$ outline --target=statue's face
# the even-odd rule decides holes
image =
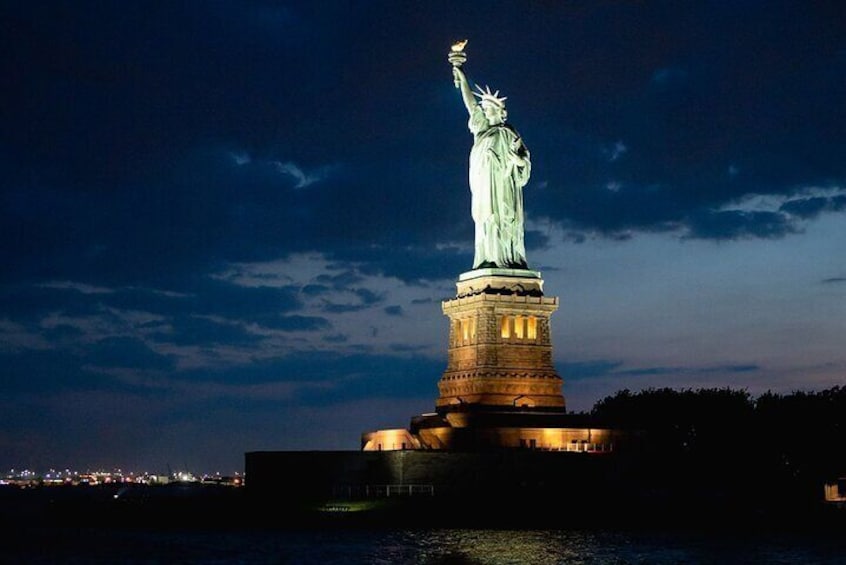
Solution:
[[[483,101],[481,105],[484,114],[489,124],[492,125],[500,124],[504,121],[503,110],[499,105]]]

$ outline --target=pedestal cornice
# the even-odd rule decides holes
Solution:
[[[539,296],[543,296],[543,281],[540,272],[524,269],[510,269],[490,268],[469,271],[461,274],[456,284],[457,290],[457,298],[482,293],[508,293]]]

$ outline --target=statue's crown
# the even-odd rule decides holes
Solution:
[[[499,91],[491,92],[490,88],[486,85],[483,90],[477,83],[476,87],[479,92],[473,92],[474,95],[479,98],[481,102],[486,101],[495,104],[501,108],[505,107],[504,101],[508,98],[506,97],[499,97]]]

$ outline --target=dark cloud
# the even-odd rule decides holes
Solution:
[[[301,290],[304,294],[311,296],[317,296],[329,293],[333,290],[330,286],[314,284],[308,284],[303,286]]]
[[[35,321],[52,312],[61,311],[69,315],[86,315],[96,311],[96,305],[103,295],[86,295],[72,289],[61,289],[51,288],[29,281],[24,280],[13,283],[0,285],[0,309],[6,317],[24,322]]]
[[[160,332],[153,332],[149,335],[149,339],[154,342],[184,346],[196,345],[206,347],[212,347],[224,344],[243,347],[256,344],[260,341],[260,337],[246,331],[243,327],[230,323],[222,323],[204,318],[193,316],[179,316],[168,320],[166,331]]]
[[[369,307],[362,304],[340,304],[326,303],[323,307],[324,311],[329,314],[337,314],[361,311]]]
[[[732,365],[694,368],[684,367],[652,367],[617,371],[616,373],[621,375],[636,376],[644,376],[681,375],[695,375],[721,373],[747,373],[759,371],[760,367],[753,364],[745,365]]]
[[[316,277],[315,280],[326,285],[335,290],[344,290],[353,285],[361,283],[363,281],[363,277],[354,270],[344,267],[343,268],[342,272],[335,274],[321,274]],[[330,270],[334,267],[330,266]]]
[[[346,343],[349,339],[348,335],[342,334],[330,334],[332,335],[327,335],[322,338],[324,342],[329,343],[335,343],[339,344],[342,343]]]
[[[781,211],[798,216],[804,219],[813,218],[826,211],[841,211],[846,209],[846,196],[825,197],[820,196],[805,198],[798,198],[788,201],[780,207]]]
[[[578,382],[586,380],[592,380],[603,377],[616,377],[620,376],[641,377],[676,375],[696,375],[734,373],[747,373],[759,371],[762,367],[753,364],[722,365],[701,367],[687,367],[683,366],[665,367],[648,367],[633,369],[626,369],[621,361],[601,360],[576,363],[563,362],[557,364],[560,373],[565,381],[571,381]]]
[[[392,306],[387,306],[383,309],[386,314],[393,316],[403,316],[403,310],[402,306],[398,305],[390,305]]]
[[[171,369],[175,368],[175,359],[171,356],[162,355],[155,352],[140,340],[134,338],[120,337],[114,337],[101,340],[93,344],[88,349],[85,356],[88,364],[98,367],[111,368],[123,368],[156,371]]]
[[[612,373],[621,365],[621,361],[599,360],[594,361],[576,363],[570,362],[558,362],[557,365],[558,370],[565,382],[571,380],[576,381],[598,377]]]
[[[350,364],[343,368],[337,366],[338,360],[331,359],[318,365],[321,370],[329,372],[343,372],[348,378],[338,381],[331,396],[322,394],[318,388],[304,389],[302,395],[296,400],[306,405],[323,406],[354,399],[392,399],[397,400],[420,397],[431,398],[432,409],[437,395],[437,382],[445,367],[443,362],[420,357],[374,356],[364,358],[352,358],[342,362]]]
[[[242,385],[265,383],[294,383],[299,385],[293,402],[306,406],[323,406],[346,402],[350,400],[378,397],[383,398],[400,398],[437,393],[436,384],[445,366],[443,362],[416,356],[398,355],[342,355],[332,352],[297,353],[278,358],[252,362],[247,366],[227,367],[179,372],[176,376],[179,380],[195,383],[209,382]]]
[[[117,339],[95,344],[90,351],[76,352],[65,350],[28,350],[0,355],[0,363],[3,367],[3,390],[7,400],[22,395],[40,394],[50,396],[81,392],[104,391],[133,394],[147,391],[146,387],[131,384],[103,370],[117,366],[139,369],[144,372],[165,369],[171,366],[171,361],[166,357],[157,355],[138,342],[130,339],[123,340]]]
[[[706,211],[690,217],[688,224],[690,238],[713,239],[775,238],[779,238],[799,231],[799,227],[788,217],[783,213],[771,212],[727,211]]]
[[[361,264],[361,272],[370,275],[382,275],[395,277],[409,283],[422,283],[425,279],[434,280],[454,277],[456,272],[463,272],[472,267],[472,249],[465,251],[451,247],[439,248],[407,247],[399,249],[381,245],[377,247],[337,249],[332,255],[337,258]]]

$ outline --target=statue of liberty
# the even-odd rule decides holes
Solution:
[[[470,154],[469,179],[472,201],[472,215],[475,225],[475,250],[473,269],[488,268],[506,268],[527,269],[527,264],[524,241],[524,215],[522,191],[529,179],[531,168],[530,153],[516,130],[506,120],[505,97],[499,97],[499,91],[493,92],[486,86],[484,90],[477,86],[478,93],[472,90],[460,65],[467,59],[462,51],[463,43],[453,46],[449,59],[453,66],[454,80],[469,114],[468,126],[475,139]]]

